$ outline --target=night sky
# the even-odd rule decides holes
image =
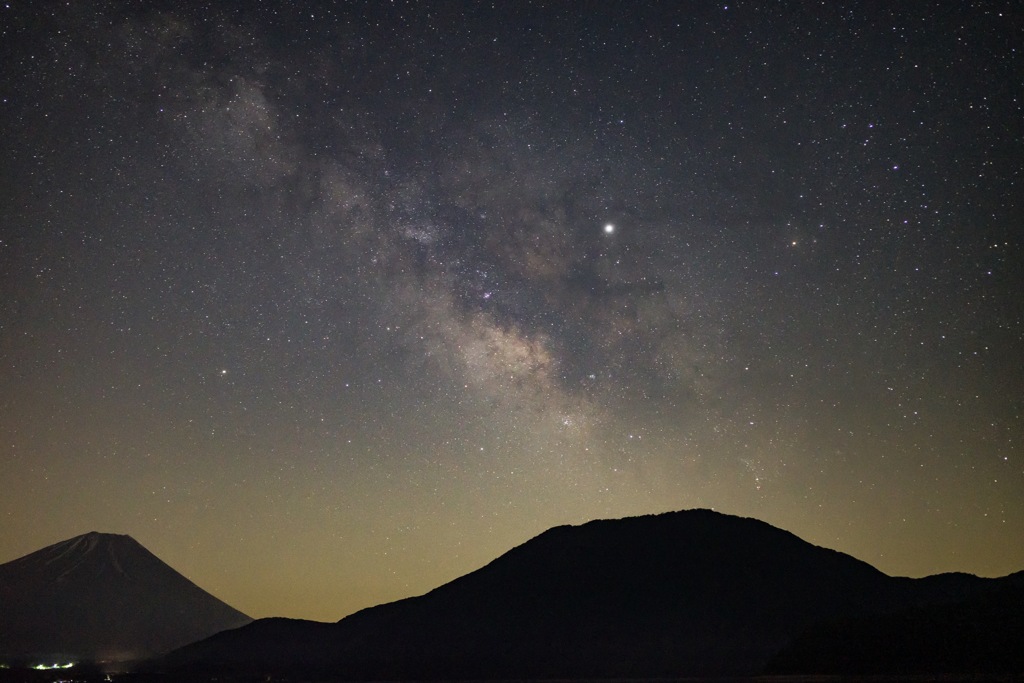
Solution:
[[[248,614],[335,620],[357,609],[427,591],[473,569],[553,525],[695,507],[753,516],[902,576],[960,570],[993,577],[1024,569],[1024,14],[1020,2],[309,3],[12,2],[0,15],[0,562],[89,530],[129,534],[198,584]]]

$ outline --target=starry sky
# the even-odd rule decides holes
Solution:
[[[1024,12],[1017,2],[316,3],[11,2],[0,7],[0,562],[89,530],[129,534],[196,583],[248,614],[334,620],[358,609],[426,591],[472,570],[553,525],[695,507],[753,516],[902,576],[960,570],[994,577],[1024,568]]]

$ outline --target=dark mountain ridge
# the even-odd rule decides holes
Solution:
[[[8,659],[21,659],[61,657],[82,660],[126,660],[153,656],[227,629],[238,628],[252,619],[210,595],[159,559],[130,536],[91,532],[52,545],[0,566],[0,653]]]
[[[1006,585],[1006,581],[954,574],[919,579],[893,578],[852,557],[811,544],[763,522],[700,509],[645,517],[595,521],[576,527],[556,527],[511,550],[484,567],[420,596],[360,611],[334,624],[265,619],[238,630],[223,633],[170,654],[159,666],[179,672],[290,673],[355,680],[509,678],[641,678],[706,675],[745,675],[760,672],[794,641],[820,624],[843,619],[874,618],[913,609],[950,606]]]
[[[939,673],[947,675],[972,676],[983,674],[1015,675],[1015,679],[1024,680],[1024,571],[993,580],[957,599],[950,599],[949,575],[942,575],[946,599],[930,602],[923,599],[903,609],[876,614],[833,618],[804,631],[768,663],[766,672],[796,675],[823,672],[846,676],[872,676],[887,675],[916,676]]]

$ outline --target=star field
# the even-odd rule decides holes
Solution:
[[[0,526],[0,562],[90,529],[129,534],[198,584],[248,614],[334,620],[363,607],[423,592],[469,571],[553,525],[698,506],[756,517],[899,575],[965,571],[992,576],[1024,569],[1024,310],[1021,235],[1024,228],[1024,18],[1015,2],[921,3],[895,8],[843,3],[437,4],[429,3],[9,3],[0,8],[0,289]]]

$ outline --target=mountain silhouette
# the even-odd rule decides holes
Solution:
[[[760,672],[816,624],[896,614],[903,610],[938,608],[992,592],[1006,582],[960,574],[918,580],[890,577],[867,564],[842,553],[818,547],[763,522],[702,509],[552,528],[480,569],[420,596],[360,611],[334,624],[278,619],[261,620],[177,650],[157,664],[157,668],[182,674],[290,675],[357,680],[528,678],[649,678],[679,676],[746,675]]]
[[[1024,572],[1018,572],[1000,580],[986,590],[971,593],[964,599],[936,604],[921,604],[887,613],[832,620],[808,629],[775,657],[766,669],[769,673],[795,675],[822,672],[850,676],[950,674],[955,675],[974,675],[987,673],[1024,674]]]
[[[215,598],[181,575],[129,536],[92,532],[54,544],[0,566],[0,653],[8,659],[65,658],[80,660],[127,660],[153,656],[219,632],[249,623],[251,618]]]

